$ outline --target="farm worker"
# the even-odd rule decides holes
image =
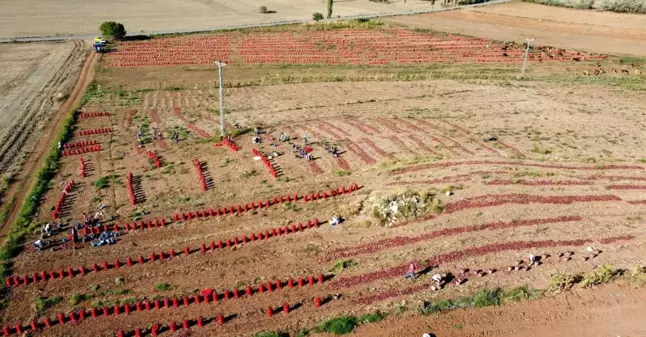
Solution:
[[[416,277],[415,271],[417,267],[415,262],[414,261],[409,264],[408,271],[404,276],[404,278],[408,279],[409,278],[415,279]]]
[[[330,223],[332,227],[337,225],[340,224],[341,220],[341,217],[335,215],[330,222]]]
[[[307,153],[307,160],[311,161],[313,160],[313,156],[311,152],[309,153]]]
[[[34,247],[35,247],[39,250],[43,250],[44,248],[44,241],[42,240],[38,240],[34,242]]]
[[[255,128],[254,129],[254,134],[256,137],[259,136],[260,131],[259,130],[257,127]]]
[[[537,257],[535,255],[531,254],[529,256],[529,266],[531,266],[536,263],[538,262]]]
[[[88,224],[88,217],[86,213],[84,211],[82,214],[83,220],[83,224],[86,225]]]
[[[62,147],[62,143],[60,140],[58,143],[58,149],[59,151]]]
[[[308,136],[306,132],[303,136],[304,145],[307,145],[308,141]]]
[[[47,223],[44,228],[44,231],[47,236],[50,236],[52,233],[52,227],[50,223]]]

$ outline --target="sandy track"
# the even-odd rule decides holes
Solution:
[[[415,28],[424,28],[499,40],[524,42],[525,37],[534,37],[537,44],[571,48],[595,52],[646,55],[646,43],[643,38],[643,32],[646,27],[646,17],[639,15],[622,14],[574,10],[524,3],[514,3],[495,6],[412,16],[406,16],[382,19],[386,22],[400,24]]]
[[[85,51],[85,44],[81,41],[74,41],[69,43],[37,46],[35,50],[48,48],[49,53],[36,64],[25,67],[24,72],[12,78],[12,74],[6,79],[12,83],[5,83],[3,90],[4,94],[0,99],[0,111],[4,111],[0,116],[0,171],[6,171],[17,162],[19,153],[30,143],[34,141],[37,135],[37,130],[43,127],[50,116],[55,105],[55,94],[66,92],[79,68],[79,63]],[[20,63],[22,59],[31,57],[30,49],[26,51],[15,54],[16,60],[4,60],[4,64],[10,66],[15,63]],[[1,48],[9,51],[15,46],[8,45]],[[22,49],[20,45],[16,48]]]

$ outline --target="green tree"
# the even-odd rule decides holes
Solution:
[[[328,0],[327,3],[327,18],[331,18],[332,14],[333,6],[333,0]]]
[[[100,28],[101,34],[105,37],[111,38],[119,40],[126,36],[126,32],[125,27],[120,23],[109,21],[110,22],[105,22],[101,24]]]

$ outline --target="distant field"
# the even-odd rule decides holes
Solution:
[[[103,21],[112,20],[122,22],[130,33],[158,31],[193,30],[235,25],[291,20],[310,20],[313,12],[326,13],[326,2],[321,0],[306,0],[295,2],[283,0],[258,1],[244,0],[240,1],[190,0],[178,1],[168,0],[110,1],[100,0],[96,1],[84,0],[54,1],[32,0],[3,0],[0,13],[0,37],[49,36],[60,34],[88,35],[97,34],[98,27]],[[344,16],[395,11],[417,10],[432,7],[430,2],[417,0],[407,1],[397,0],[388,5],[362,0],[343,0],[334,3],[334,16],[339,15]],[[263,5],[277,13],[261,14],[258,8]]]
[[[526,37],[535,37],[538,44],[606,53],[620,53],[646,56],[646,39],[642,36],[646,28],[646,16],[639,14],[624,14],[568,9],[525,3],[511,3],[501,5],[412,16],[403,16],[384,19],[386,22],[404,25],[413,28],[423,28],[493,39],[521,42]]]

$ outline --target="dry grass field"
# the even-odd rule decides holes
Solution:
[[[326,13],[326,2],[318,0],[307,0],[294,3],[289,1],[277,0],[262,2],[245,0],[241,1],[188,0],[184,1],[159,0],[127,1],[97,1],[81,0],[65,1],[64,5],[59,1],[25,0],[3,0],[0,16],[0,38],[5,37],[72,35],[98,35],[98,27],[102,22],[112,20],[122,22],[130,34],[137,34],[163,31],[204,30],[227,26],[265,23],[279,21],[311,19],[314,12]],[[400,11],[427,9],[433,8],[428,1],[414,0],[404,2],[400,0],[387,4],[378,3],[365,0],[345,0],[334,3],[334,16],[345,16]],[[263,14],[258,9],[263,5],[277,13]]]
[[[518,79],[523,47],[489,39],[382,25],[373,21],[322,26],[310,25],[258,29],[120,43],[100,59],[73,125],[73,135],[64,146],[59,168],[42,200],[19,254],[9,257],[1,325],[11,336],[36,327],[35,336],[262,336],[331,336],[347,323],[357,336],[419,336],[428,331],[440,336],[524,335],[553,337],[568,331],[575,336],[640,335],[644,329],[628,322],[643,312],[644,289],[631,289],[645,272],[632,268],[645,265],[646,238],[643,233],[646,180],[643,93],[646,89],[645,61],[638,58],[537,46],[530,55],[525,79]],[[214,59],[224,60],[225,123],[234,148],[220,141],[218,82]],[[534,297],[542,289],[556,290],[555,275],[576,275],[562,287],[578,283],[574,291],[501,307],[489,305]],[[613,270],[599,276],[592,271],[605,264],[625,271],[622,282],[591,290],[582,288],[620,278]],[[60,223],[41,252],[33,246],[46,222]],[[444,273],[451,282],[435,291],[432,275]],[[416,279],[403,278],[410,262],[417,263]],[[309,147],[313,161],[299,157],[297,147]],[[114,243],[95,247],[100,235],[114,237]],[[72,227],[78,227],[80,242],[69,241]],[[540,256],[540,264],[528,266],[528,255]],[[100,211],[95,224],[83,219]],[[332,217],[341,215],[343,223],[331,225]],[[491,306],[453,312],[450,308]],[[257,127],[261,143],[251,142]],[[331,155],[329,147],[337,147],[338,157]]]
[[[643,38],[643,32],[646,27],[646,16],[639,14],[630,14],[576,10],[526,3],[511,3],[506,4],[462,10],[412,16],[395,17],[382,19],[386,22],[394,23],[413,28],[422,28],[506,41],[524,42],[526,37],[534,37],[538,44],[596,52],[646,56],[646,43]]]

